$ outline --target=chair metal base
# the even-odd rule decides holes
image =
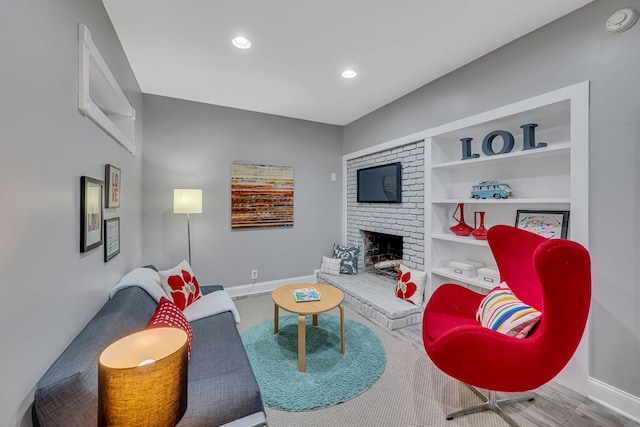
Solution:
[[[486,410],[490,410],[496,413],[512,427],[519,427],[519,425],[508,415],[503,411],[502,406],[509,404],[535,400],[534,399],[534,395],[530,394],[523,396],[514,398],[497,400],[497,396],[496,391],[489,391],[488,396],[475,387],[468,384],[466,384],[475,394],[485,401],[484,403],[456,411],[446,416],[446,420],[451,420],[456,417],[481,412]]]

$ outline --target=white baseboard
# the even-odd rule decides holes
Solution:
[[[640,423],[640,398],[613,387],[599,380],[589,377],[589,398],[618,413],[636,422]]]
[[[316,275],[309,275],[264,282],[258,282],[253,284],[249,284],[229,287],[225,287],[225,289],[230,296],[236,299],[246,297],[252,295],[257,295],[271,292],[277,287],[288,284],[303,283],[316,283]]]

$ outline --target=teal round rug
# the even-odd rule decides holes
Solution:
[[[327,313],[318,315],[318,326],[311,326],[312,316],[307,316],[306,333],[306,372],[298,372],[297,347],[297,315],[280,316],[278,334],[273,334],[273,319],[261,323],[247,330],[242,336],[242,340],[260,388],[265,406],[288,411],[303,411],[330,406],[349,400],[367,390],[380,376],[385,369],[386,357],[383,345],[374,332],[365,325],[350,319],[345,319],[345,354],[340,353],[340,327],[339,316]]]

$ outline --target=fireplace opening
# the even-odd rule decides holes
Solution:
[[[370,273],[377,274],[396,280],[398,271],[403,258],[403,237],[399,236],[382,233],[367,231],[363,231],[363,254],[365,270]]]

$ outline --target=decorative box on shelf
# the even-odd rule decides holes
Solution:
[[[477,269],[478,279],[483,282],[489,284],[498,285],[500,281],[500,275],[497,267],[493,266],[485,267]]]
[[[472,260],[468,260],[454,261],[453,260],[449,262],[449,269],[452,274],[458,275],[462,277],[468,278],[476,276],[478,269],[484,267],[484,263]]]

